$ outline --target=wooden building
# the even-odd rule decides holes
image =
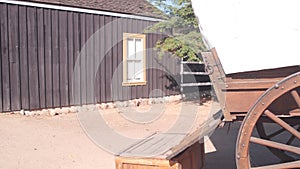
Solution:
[[[9,0],[0,0],[0,99],[0,112],[5,112],[23,110],[33,110],[37,109],[110,102],[121,100],[128,100],[138,98],[157,97],[178,94],[178,88],[174,77],[179,76],[180,66],[176,59],[169,57],[159,58],[153,48],[158,40],[164,37],[160,33],[145,33],[145,29],[161,20],[161,15],[157,14],[158,10],[145,0],[126,1],[122,0],[33,0],[29,1]]]

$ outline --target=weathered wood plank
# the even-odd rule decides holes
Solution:
[[[106,65],[105,70],[105,78],[106,102],[108,102],[112,101],[111,87],[112,69],[112,33],[113,35],[112,28],[112,21],[113,21],[111,16],[105,16],[105,48],[104,48],[106,53],[105,54],[105,61]]]
[[[60,76],[59,71],[60,73],[59,60],[59,20],[58,11],[56,10],[52,10],[51,13],[52,17],[51,15],[52,28],[51,26],[52,34],[52,74],[53,80],[52,78],[53,90],[53,106],[56,107],[60,107]]]
[[[152,97],[151,91],[152,93],[154,85],[152,78],[153,80],[153,75],[154,71],[152,67],[153,67],[153,38],[152,34],[148,33],[150,34],[146,34],[148,35],[147,42],[148,42],[147,44],[147,48],[152,50],[148,50],[147,64],[149,69],[147,70],[148,92],[149,97]]]
[[[101,61],[100,54],[101,47],[100,44],[100,17],[99,15],[95,15],[93,16],[94,26],[94,30],[93,28],[94,36],[94,59],[95,57],[94,63],[94,67],[96,72],[93,73],[96,73],[92,76],[96,76],[94,78],[93,84],[94,83],[95,98],[95,102],[99,103],[101,102],[101,98],[100,91],[101,93],[100,84],[100,59]]]
[[[95,100],[94,93],[94,70],[94,45],[93,40],[94,42],[93,30],[94,24],[93,19],[93,15],[86,15],[86,44],[85,42],[86,50],[86,82],[87,80],[86,87],[87,91],[86,95],[87,99],[87,104],[91,104],[96,102],[93,101]]]
[[[46,88],[45,63],[45,39],[44,34],[45,36],[44,29],[44,9],[40,8],[38,8],[37,11],[37,31],[38,41],[37,39],[38,47],[38,51],[39,77],[39,86],[40,106],[41,108],[45,108],[46,106]]]
[[[36,11],[37,12],[35,8],[27,8],[27,29],[28,37],[27,35],[28,41],[28,51],[29,79],[29,90],[30,102],[29,100],[30,105],[30,109],[37,109],[40,107],[39,92],[39,85],[38,70],[38,66],[37,45],[37,15]]]
[[[122,86],[122,100],[126,100],[131,99],[131,87],[127,86]],[[130,32],[129,27],[129,19],[125,18],[122,18],[122,25],[123,33],[128,33]],[[123,61],[122,66],[122,83],[123,81],[123,76],[128,72],[124,72],[124,69],[123,64],[127,64],[123,59],[123,51],[124,53],[123,44],[123,40],[122,43],[122,63]],[[123,35],[122,33],[122,37],[123,39]]]
[[[144,97],[144,94],[146,86],[144,85],[140,85],[136,86],[136,98],[140,98]],[[143,34],[143,25],[144,21],[139,20],[135,20],[136,24],[137,25],[133,25],[137,27],[135,28],[137,33],[139,34]]]
[[[102,103],[106,102],[106,83],[106,77],[105,79],[106,74],[105,69],[106,71],[106,66],[105,49],[105,28],[105,20],[103,15],[101,15],[100,18],[100,25],[101,29],[100,36],[100,60],[101,64],[100,65],[100,81],[101,97],[101,101]]]
[[[67,106],[69,105],[69,101],[68,78],[68,40],[67,35],[68,37],[68,31],[67,22],[68,24],[67,16],[67,12],[65,11],[59,11],[58,15],[59,21],[59,68],[59,75],[60,103],[61,106]]]
[[[23,6],[19,6],[19,30],[20,50],[19,48],[20,56],[20,73],[21,97],[21,108],[26,110],[30,108],[29,103],[29,86],[28,63],[28,52],[27,48],[28,44],[27,37],[27,17],[26,8],[28,7]]]
[[[86,39],[86,15],[85,13],[81,13],[80,16],[80,43],[81,47],[80,52],[80,78],[81,96],[81,104],[86,104],[87,102],[87,95],[86,76],[86,45],[85,47]]]
[[[8,8],[8,36],[9,42],[8,40],[9,46],[9,60],[10,66],[9,64],[10,71],[9,69],[10,79],[10,95],[11,107],[11,111],[20,110],[21,106],[20,99],[21,101],[20,89],[19,60],[19,37],[18,30],[19,32],[18,19],[18,6],[16,5],[9,5]]]
[[[123,75],[122,71],[123,73],[123,31],[122,18],[118,18],[117,23],[117,41],[118,39],[117,46],[117,64],[118,69],[117,76],[118,74],[117,81],[117,85],[119,90],[118,91],[118,100],[124,100],[123,97],[123,89],[122,87]]]
[[[44,35],[45,39],[44,43],[45,47],[44,51],[45,53],[45,85],[46,91],[45,89],[46,99],[46,108],[52,108],[53,106],[53,89],[52,80],[53,82],[52,73],[52,30],[51,32],[52,26],[52,21],[51,10],[49,9],[44,9]]]
[[[73,24],[74,32],[74,61],[72,79],[72,93],[74,101],[74,105],[80,105],[81,103],[81,90],[80,83],[81,79],[80,70],[80,62],[81,64],[80,55],[80,49],[81,51],[80,42],[81,35],[80,26],[81,22],[80,21],[80,17],[79,13],[75,13],[75,12],[73,13],[74,19],[74,26]]]
[[[72,87],[73,83],[74,63],[75,65],[74,60],[75,51],[74,46],[74,36],[76,36],[74,33],[74,17],[73,12],[68,12],[67,15],[67,28],[68,32],[67,37],[67,41],[68,47],[67,45],[68,57],[68,89],[69,105],[74,105],[75,103],[74,101]]]
[[[0,57],[0,99],[1,97],[0,102],[0,112],[3,112],[3,107],[2,92],[2,57]],[[2,56],[2,44],[1,46],[2,39],[1,37],[3,36],[1,23],[3,22],[1,21],[3,17],[1,11],[0,13],[0,53]],[[0,4],[0,8],[1,10],[2,8],[1,6],[4,4]]]
[[[7,6],[8,5],[4,4],[0,6],[1,18],[1,32],[2,30],[1,37],[1,46],[2,66],[2,93],[3,107],[3,111],[9,111],[11,110],[10,95],[10,83],[9,76],[10,78],[9,65],[9,56],[8,38],[8,21],[7,10],[8,12]]]
[[[112,100],[114,101],[119,100],[119,94],[120,88],[118,85],[118,81],[117,79],[122,77],[119,77],[118,74],[117,70],[118,66],[118,18],[117,18],[112,21],[112,79],[111,77],[112,81]]]

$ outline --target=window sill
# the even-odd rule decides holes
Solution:
[[[124,82],[123,81],[122,86],[134,86],[145,85],[148,83],[145,81],[141,82]]]

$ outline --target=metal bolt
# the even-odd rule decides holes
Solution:
[[[245,147],[245,144],[242,144],[242,147]]]
[[[279,85],[277,84],[275,84],[275,89],[278,89],[279,87]]]
[[[237,155],[237,159],[240,159],[240,155]]]
[[[294,84],[297,84],[297,81],[294,81]]]
[[[285,87],[281,87],[282,91],[284,88]]]
[[[265,105],[264,101],[263,103],[262,101],[262,105]]]

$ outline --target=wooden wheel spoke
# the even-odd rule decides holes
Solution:
[[[289,145],[294,141],[295,137],[293,134],[287,142],[288,146]],[[300,125],[297,129],[298,132],[300,128]]]
[[[300,148],[298,147],[293,146],[280,143],[272,141],[259,138],[255,137],[251,137],[250,140],[250,142],[258,144],[269,147],[282,150],[287,151],[298,154],[300,154]]]
[[[292,127],[288,124],[279,118],[274,115],[273,113],[268,110],[267,110],[263,113],[275,122],[281,126],[295,136],[299,139],[300,139],[300,135],[299,131]]]
[[[292,161],[294,162],[290,162],[278,164],[271,165],[258,167],[250,168],[253,169],[280,169],[284,168],[288,169],[295,168],[300,168],[300,161]]]
[[[296,90],[293,90],[291,93],[291,94],[293,97],[299,108],[300,108],[300,97]]]

